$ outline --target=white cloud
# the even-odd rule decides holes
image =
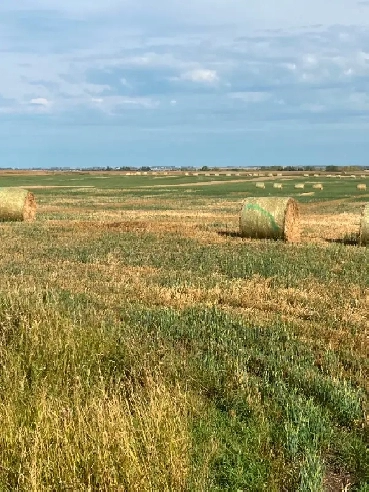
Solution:
[[[239,92],[229,93],[228,96],[232,99],[236,99],[241,100],[246,103],[259,103],[264,102],[270,99],[271,98],[271,94],[264,92],[258,92],[254,91],[256,92]]]
[[[103,98],[92,98],[91,102],[103,112],[111,115],[118,114],[126,111],[131,108],[142,109],[157,109],[160,105],[159,101],[155,100],[151,98],[138,97],[110,96],[107,96]]]
[[[181,80],[189,81],[197,83],[213,84],[219,81],[219,78],[216,70],[204,69],[195,69],[182,73],[179,78]]]
[[[45,98],[34,98],[29,101],[30,103],[31,104],[39,106],[43,106],[45,107],[49,105],[51,103]]]

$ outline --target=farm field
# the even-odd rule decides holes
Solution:
[[[0,187],[19,186],[34,192],[38,206],[36,223],[0,223],[3,254],[0,260],[0,422],[0,490],[246,491],[312,491],[369,490],[367,447],[367,332],[369,325],[369,250],[356,244],[362,205],[369,201],[369,191],[356,189],[359,182],[369,184],[369,177],[283,176],[274,177],[226,176],[127,176],[116,173],[74,173],[14,174],[0,173]],[[243,239],[238,236],[238,219],[242,200],[250,196],[292,196],[301,203],[302,243],[296,244]],[[273,188],[273,182],[282,183],[282,189]],[[312,187],[317,183],[324,185],[322,191]],[[264,182],[265,188],[256,188],[256,182]]]

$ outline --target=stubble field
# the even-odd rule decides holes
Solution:
[[[369,248],[356,246],[361,208],[369,199],[369,192],[357,190],[356,185],[369,179],[285,176],[271,179],[240,176],[125,176],[113,173],[87,174],[32,173],[0,176],[0,186],[22,186],[34,192],[39,207],[36,223],[0,223],[2,250],[0,265],[0,490],[14,490],[261,491],[329,491],[368,490],[368,461],[366,452],[367,340],[369,301]],[[301,205],[302,243],[289,245],[278,242],[249,240],[238,237],[238,216],[243,198],[267,195],[296,197]],[[255,188],[256,180],[265,181],[265,189]],[[315,182],[323,183],[324,190],[312,189]],[[282,190],[272,188],[274,181],[284,184]],[[294,189],[296,183],[305,183],[304,189]]]

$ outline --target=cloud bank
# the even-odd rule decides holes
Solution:
[[[339,131],[346,138],[348,146],[369,128],[369,27],[368,2],[352,0],[336,0],[333,6],[311,1],[281,0],[278,5],[270,0],[264,2],[233,0],[199,0],[192,2],[161,0],[157,2],[122,0],[89,1],[85,0],[3,0],[0,5],[0,45],[3,71],[0,80],[0,114],[18,122],[34,116],[40,125],[96,125],[125,128],[133,140],[150,138],[151,134],[173,135],[178,144],[192,135],[234,135],[263,132],[278,147],[291,131],[315,132],[317,142],[324,133],[326,149],[330,148],[333,132]]]

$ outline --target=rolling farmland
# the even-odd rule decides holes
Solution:
[[[35,194],[38,207],[35,223],[0,222],[3,254],[0,261],[1,405],[0,490],[189,490],[306,491],[367,490],[366,419],[367,338],[369,301],[369,251],[357,245],[361,209],[369,200],[369,192],[358,184],[368,184],[369,177],[301,176],[191,175],[125,175],[121,173],[2,173],[0,187],[23,187]],[[239,215],[243,199],[262,196],[293,197],[300,203],[301,242],[294,244],[244,238],[239,236]]]

